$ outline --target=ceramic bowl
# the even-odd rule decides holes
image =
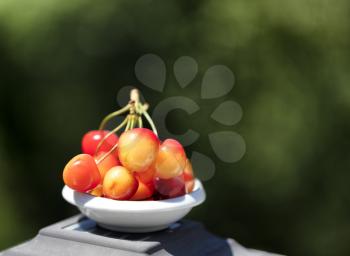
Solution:
[[[161,230],[166,228],[173,223],[179,220],[189,213],[192,208],[204,202],[206,195],[201,182],[196,178],[194,189],[191,193],[178,197],[170,199],[155,201],[121,201],[100,197],[96,197],[89,194],[77,192],[65,186],[62,191],[63,198],[70,203],[76,206],[84,215],[93,220],[100,226],[104,228],[116,231],[127,232],[141,233]]]

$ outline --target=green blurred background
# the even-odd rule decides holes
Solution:
[[[155,53],[164,59],[168,68],[167,89],[160,95],[140,86],[146,99],[153,105],[166,96],[187,95],[205,105],[196,123],[197,127],[205,127],[204,134],[209,130],[232,130],[241,134],[246,141],[247,151],[243,159],[236,164],[224,164],[212,153],[205,135],[187,150],[199,148],[217,162],[215,178],[205,183],[208,197],[204,205],[193,210],[189,217],[202,221],[209,230],[222,236],[233,237],[246,246],[293,255],[350,255],[350,195],[349,191],[350,167],[349,147],[350,125],[350,1],[303,0],[166,1],[13,0],[0,0],[0,7],[0,186],[0,250],[34,236],[41,227],[76,213],[75,209],[62,200],[60,192],[62,187],[61,173],[65,162],[80,151],[80,139],[85,132],[96,128],[102,117],[116,108],[116,94],[123,85],[140,85],[134,73],[134,63],[144,53]],[[202,103],[199,99],[201,77],[206,69],[215,64],[225,64],[235,73],[236,81],[234,89],[224,98]],[[233,99],[241,104],[244,114],[242,121],[234,127],[226,127],[207,120],[211,110],[225,99]],[[183,90],[176,83],[171,73],[174,60],[183,55],[193,56],[199,64],[199,74],[191,86]],[[174,114],[173,131],[180,133],[193,125],[190,119]]]

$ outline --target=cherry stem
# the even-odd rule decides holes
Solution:
[[[133,89],[130,93],[130,102],[126,106],[121,109],[111,113],[106,116],[102,121],[99,127],[99,130],[103,130],[108,122],[114,117],[129,111],[129,113],[122,123],[107,134],[99,143],[96,149],[95,154],[96,155],[100,148],[106,140],[110,136],[118,131],[125,126],[125,131],[132,129],[136,126],[143,127],[142,115],[144,116],[150,125],[154,133],[158,136],[158,133],[154,123],[147,111],[149,107],[148,103],[140,104],[140,97],[138,89]],[[96,162],[97,166],[100,163],[118,147],[118,143],[116,143],[111,149],[100,158]]]
[[[152,119],[149,115],[147,111],[147,110],[149,107],[150,106],[146,103],[142,104],[139,102],[133,102],[135,105],[131,108],[133,109],[137,112],[136,113],[140,115],[141,123],[141,127],[143,126],[142,121],[142,117],[141,117],[143,114],[150,125],[154,133],[158,136],[158,133],[155,125]],[[140,121],[139,124],[140,126]]]
[[[143,127],[143,123],[142,118],[140,115],[138,118],[138,125],[141,129]]]
[[[131,120],[130,119],[130,115],[128,115],[127,118],[127,124],[125,130],[126,131],[128,131],[130,128],[130,124]]]
[[[107,139],[109,137],[113,134],[117,132],[119,130],[124,126],[126,125],[128,120],[127,119],[126,117],[121,124],[111,131],[106,135],[103,138],[99,143],[97,146],[95,153],[95,155],[96,155],[100,148]]]
[[[130,120],[130,130],[134,129],[135,122],[133,114],[130,118],[131,122]]]
[[[127,105],[121,109],[107,115],[102,121],[99,127],[99,130],[103,130],[105,126],[111,118],[112,118],[119,115],[124,113],[130,110],[131,106],[131,104],[129,104]]]
[[[152,119],[149,115],[147,111],[145,110],[141,113],[143,114],[150,125],[153,131],[157,136],[158,138],[158,133],[154,123]]]
[[[138,89],[132,89],[130,92],[130,100],[136,103],[134,104],[137,105],[138,105],[140,101],[140,97]]]
[[[97,166],[99,164],[108,156],[118,147],[118,143],[116,143],[109,151],[96,161]]]

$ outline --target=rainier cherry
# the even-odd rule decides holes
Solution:
[[[131,172],[124,167],[120,166],[116,166],[111,169],[107,172],[103,181],[103,194],[107,197],[118,200],[128,200],[134,195],[138,188],[138,181]]]
[[[98,186],[89,192],[90,194],[94,196],[99,197],[103,196],[103,190],[102,185],[98,185]]]
[[[97,147],[102,139],[110,132],[107,130],[102,130],[104,131],[98,130],[94,130],[87,133],[83,136],[82,143],[82,152],[93,156],[96,152]],[[117,135],[113,134],[111,134],[103,143],[100,147],[99,150],[100,151],[108,152],[118,141],[118,139]]]
[[[87,154],[81,154],[76,156],[68,162],[64,169],[63,174],[64,183],[69,187],[73,189],[81,192],[85,192],[90,190],[94,188],[99,184],[101,180],[101,176],[97,166],[93,157]]]
[[[181,175],[185,167],[186,163],[186,155],[184,150],[181,144],[177,141],[173,139],[167,139],[161,144],[155,165],[156,173],[156,177],[163,179],[167,179],[175,177]]]
[[[155,169],[152,165],[149,169],[143,172],[139,172],[135,173],[135,177],[140,181],[144,183],[148,183],[153,182],[154,177],[155,173]]]
[[[118,146],[118,153],[119,159],[123,166],[129,170],[133,172],[142,172],[147,170],[151,166],[152,166],[157,156],[159,147],[159,141],[157,137],[151,130],[144,128],[136,128],[125,132],[120,136]]]
[[[106,173],[113,167],[119,165],[119,162],[116,156],[112,154],[110,154],[105,157],[103,156],[107,153],[102,151],[96,154],[95,159],[98,164],[97,164],[99,171],[101,175],[102,180],[102,182],[104,178]],[[101,161],[98,160],[102,158],[104,157],[105,158]]]
[[[194,177],[193,170],[191,162],[187,159],[186,161],[186,165],[184,171],[184,178],[186,187],[186,191],[187,193],[191,193],[193,191],[194,185]]]
[[[152,165],[149,169],[143,172],[135,172],[134,175],[139,182],[139,186],[138,189],[134,195],[130,200],[141,200],[149,198],[153,195],[155,189],[154,188],[154,181],[153,183],[154,178],[155,170],[153,166]]]
[[[149,198],[153,195],[155,188],[154,189],[154,184],[153,182],[147,183],[142,182],[141,180],[137,178],[138,180],[138,184],[139,184],[138,188],[136,192],[130,199],[131,200],[143,200]]]

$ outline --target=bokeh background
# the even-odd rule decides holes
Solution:
[[[217,169],[214,178],[205,183],[208,197],[204,205],[193,210],[189,217],[203,222],[210,231],[225,237],[233,237],[246,246],[292,255],[350,255],[350,195],[349,191],[350,169],[349,144],[350,128],[350,2],[344,0],[332,1],[324,0],[206,1],[101,1],[79,0],[64,1],[52,0],[0,0],[0,250],[36,235],[39,228],[76,213],[75,209],[62,200],[60,192],[62,187],[61,172],[66,162],[80,151],[80,139],[87,130],[96,129],[102,117],[116,108],[116,94],[123,85],[139,85],[151,106],[166,96],[183,95],[195,98],[203,108],[194,124],[184,113],[175,113],[170,124],[175,134],[194,126],[203,128],[203,135],[209,130],[233,130],[242,135],[248,148],[243,159],[235,164],[223,164],[212,152],[205,136],[186,150],[199,147],[215,161]],[[134,66],[137,59],[145,53],[154,53],[163,58],[169,71],[166,90],[160,95],[142,87],[135,77]],[[224,98],[202,102],[199,98],[201,77],[207,68],[216,64],[225,64],[236,74],[235,88]],[[244,112],[243,120],[235,127],[227,127],[207,120],[211,112],[224,99],[232,99],[240,103]],[[177,85],[172,74],[173,61],[184,55],[192,56],[199,63],[199,73],[192,85],[183,90]]]

